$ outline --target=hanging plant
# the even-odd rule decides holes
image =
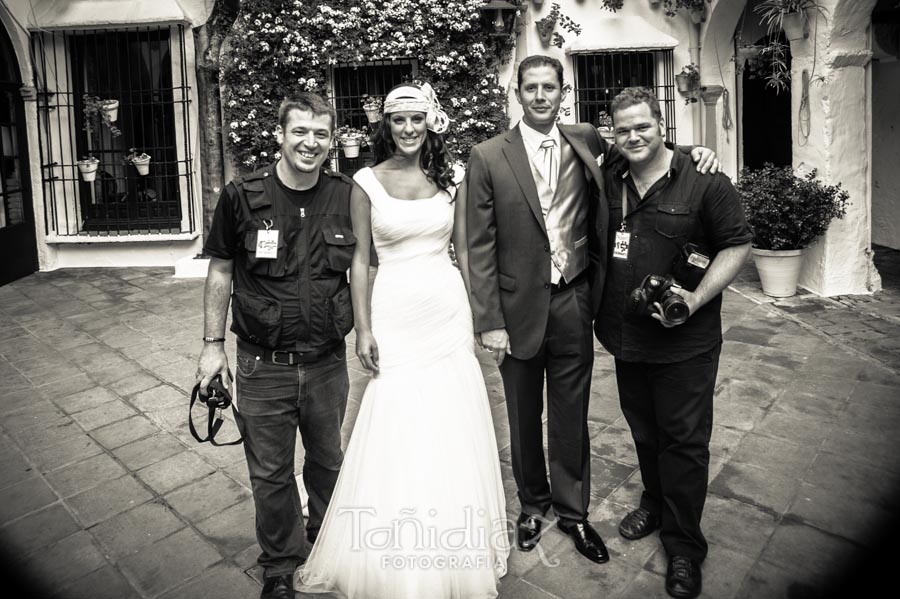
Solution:
[[[766,24],[769,36],[776,35],[785,29],[786,24],[799,19],[804,30],[807,30],[811,12],[816,11],[824,16],[825,9],[815,0],[764,0],[753,9],[760,17],[760,24]],[[788,39],[800,37],[795,34]]]
[[[77,166],[82,177],[85,182],[91,182],[95,180],[97,169],[98,171],[99,161],[96,157],[90,156],[84,156],[82,159],[77,161]]]
[[[111,136],[116,137],[120,136],[121,132],[113,123],[117,118],[117,112],[119,104],[117,100],[103,99],[97,96],[92,96],[87,93],[82,96],[84,120],[83,130],[90,136],[98,122],[108,128]]]
[[[561,34],[555,31],[555,26],[558,24],[560,28],[576,35],[580,35],[581,31],[581,26],[562,12],[558,3],[553,3],[549,13],[535,22],[541,41],[545,44],[549,44],[561,48],[565,42],[565,37]]]
[[[145,176],[149,174],[149,165],[152,157],[144,152],[138,153],[135,148],[130,148],[130,153],[125,158],[125,162],[133,165],[141,176]]]
[[[678,13],[679,8],[691,12],[699,12],[703,15],[711,1],[712,0],[663,0],[663,5],[666,16],[675,17]]]

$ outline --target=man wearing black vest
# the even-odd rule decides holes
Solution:
[[[687,599],[700,595],[702,584],[700,565],[709,549],[699,526],[706,496],[715,381],[722,340],[720,311],[723,289],[732,281],[748,257],[751,236],[735,189],[727,175],[698,176],[687,156],[664,143],[665,129],[658,100],[648,88],[627,88],[614,99],[611,107],[619,156],[609,161],[605,177],[610,209],[608,244],[611,249],[601,307],[595,322],[596,333],[603,346],[614,356],[621,408],[632,431],[644,486],[639,507],[623,518],[618,530],[628,540],[640,539],[661,528],[660,538],[669,560],[665,588],[672,597]],[[671,287],[663,279],[672,277],[679,287]]]
[[[228,361],[223,347],[227,307],[232,304],[232,331],[237,335],[238,425],[242,434],[256,510],[256,532],[261,551],[258,561],[265,571],[261,599],[293,599],[292,574],[305,559],[318,533],[342,463],[341,430],[349,387],[344,338],[353,324],[347,273],[355,244],[349,213],[350,179],[322,169],[332,142],[336,117],[333,107],[318,95],[303,93],[287,97],[281,104],[275,136],[281,146],[279,162],[230,183],[221,195],[204,249],[211,258],[205,291],[204,347],[199,360],[197,377],[202,389],[219,373],[227,384]],[[304,533],[300,501],[294,475],[294,453],[298,428],[306,451],[302,480],[309,494],[310,516]]]

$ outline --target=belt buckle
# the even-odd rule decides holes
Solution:
[[[294,365],[294,352],[281,350],[272,350],[272,363],[278,365]],[[277,356],[279,353],[288,354],[288,362],[279,362]]]

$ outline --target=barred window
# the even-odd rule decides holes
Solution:
[[[39,131],[47,229],[51,235],[61,236],[193,233],[195,229],[188,76],[183,25],[118,29],[38,31],[31,34],[37,80],[39,84]],[[96,167],[85,167],[78,162],[87,157],[97,160]],[[130,161],[129,155],[143,156],[151,157],[145,169],[142,158]]]
[[[348,126],[362,130],[371,135],[378,126],[378,122],[370,123],[363,108],[364,96],[377,97],[383,101],[388,92],[396,85],[414,79],[417,72],[416,61],[406,60],[396,61],[373,61],[360,66],[340,65],[333,68],[330,73],[331,99],[336,109],[338,126]],[[336,169],[349,176],[372,161],[372,148],[362,148],[358,157],[348,158],[343,150],[336,148],[332,154]]]
[[[640,51],[579,54],[574,55],[576,117],[578,122],[587,122],[599,127],[599,114],[604,111],[611,116],[611,102],[617,94],[627,87],[640,86],[651,88],[659,99],[666,126],[666,141],[675,142],[675,97],[673,55],[671,49],[670,50]]]

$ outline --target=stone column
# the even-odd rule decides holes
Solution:
[[[709,85],[701,88],[700,94],[703,104],[704,116],[703,145],[718,153],[718,112],[717,107],[718,101],[724,91],[724,87],[720,85]]]
[[[850,193],[850,203],[845,217],[832,223],[827,233],[807,251],[800,284],[818,294],[827,296],[870,293],[880,288],[880,281],[873,264],[870,246],[871,228],[868,189],[870,174],[868,147],[870,140],[868,112],[870,100],[867,96],[867,74],[872,53],[867,49],[867,30],[875,0],[822,0],[828,19],[811,14],[810,37],[790,40],[792,57],[791,71],[793,163],[796,172],[802,175],[816,168],[820,179],[829,184],[839,184]]]

